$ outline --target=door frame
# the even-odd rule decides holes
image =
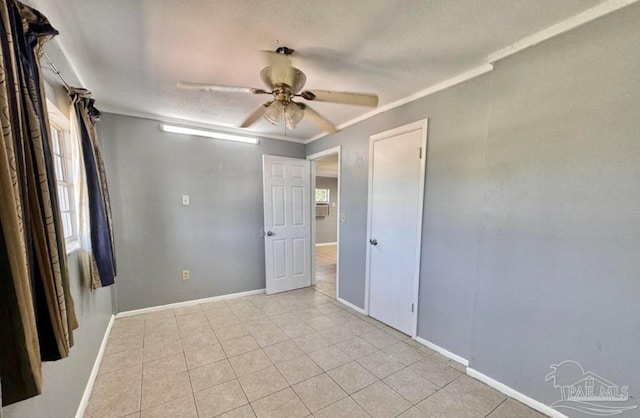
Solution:
[[[422,142],[421,141],[422,153],[420,172],[419,201],[418,211],[420,215],[418,218],[418,228],[415,260],[416,272],[414,280],[414,295],[413,299],[414,307],[412,333],[411,337],[415,339],[417,335],[417,328],[419,305],[418,300],[419,292],[420,269],[422,234],[422,227],[424,212],[424,203],[426,172],[428,124],[428,117],[421,120],[370,136],[369,141],[369,161],[368,184],[367,230],[366,243],[367,248],[366,255],[365,292],[365,313],[369,316],[370,288],[370,270],[371,248],[369,241],[371,239],[372,221],[373,185],[374,157],[373,159],[374,142],[396,136],[413,131],[421,130]]]
[[[341,147],[340,145],[307,156],[306,159],[311,161],[311,188],[312,198],[310,199],[311,203],[312,217],[315,219],[311,223],[311,237],[312,245],[310,245],[312,251],[311,256],[311,284],[315,285],[316,261],[315,263],[316,247],[316,232],[315,213],[315,199],[316,177],[316,160],[333,155],[338,155],[338,176],[337,189],[338,201],[336,206],[337,218],[336,261],[336,300],[339,300],[339,296],[340,248],[340,234],[341,214],[340,207],[342,202],[341,193],[341,183],[342,179],[341,170]]]

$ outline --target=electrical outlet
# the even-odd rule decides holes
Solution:
[[[183,270],[182,273],[182,279],[185,280],[189,280],[190,278],[190,271],[188,270]]]

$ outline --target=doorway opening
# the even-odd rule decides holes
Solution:
[[[327,296],[337,300],[339,293],[339,234],[340,212],[340,146],[306,157],[313,161],[312,170],[312,187],[314,191],[312,202],[312,212],[314,216],[314,222],[312,222],[312,247],[313,251],[312,262],[312,282],[316,289]]]

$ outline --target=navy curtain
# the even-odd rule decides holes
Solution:
[[[97,137],[96,124],[100,117],[100,112],[96,109],[90,92],[85,89],[77,88],[72,88],[70,93],[78,125],[77,130],[80,136],[88,196],[90,226],[92,254],[91,266],[96,269],[99,276],[99,282],[103,287],[114,284],[116,273],[116,265],[113,241],[113,234],[110,202],[103,159],[99,142]],[[96,286],[97,280],[91,280],[92,287]]]

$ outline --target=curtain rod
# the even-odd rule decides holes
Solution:
[[[64,78],[61,73],[47,54],[48,53],[44,52],[43,55],[49,66],[51,71],[58,76],[58,77],[62,82],[65,88],[70,95],[71,92],[71,88],[70,86]]]

